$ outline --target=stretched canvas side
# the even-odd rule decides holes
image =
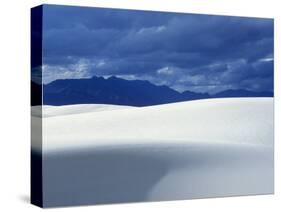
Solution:
[[[42,164],[42,35],[43,6],[39,6],[31,9],[31,203],[40,207],[43,207],[43,186],[42,179],[43,181]]]

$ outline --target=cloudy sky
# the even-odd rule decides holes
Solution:
[[[44,6],[43,39],[43,70],[44,84],[57,79],[76,78],[89,78],[95,75],[107,77],[113,75],[127,79],[144,79],[158,85],[167,85],[179,91],[187,90],[213,93],[227,89],[247,89],[257,91],[273,91],[273,19],[267,19],[218,16],[139,11],[57,6]]]

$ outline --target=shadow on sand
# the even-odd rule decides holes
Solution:
[[[112,203],[133,202],[145,201],[150,191],[157,182],[166,174],[168,167],[164,161],[150,154],[140,153],[137,150],[134,152],[123,149],[99,150],[87,150],[63,153],[62,152],[44,155],[43,168],[44,177],[43,182],[43,188],[44,206],[49,207],[96,204]]]

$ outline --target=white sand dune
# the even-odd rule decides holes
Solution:
[[[36,106],[32,107],[32,115],[36,117],[41,117],[43,114],[43,117],[50,117],[68,115],[85,113],[98,112],[105,111],[118,110],[120,109],[133,108],[130,106],[108,105],[106,104],[74,104],[76,105],[57,106],[43,105],[42,107],[40,106]]]
[[[184,102],[163,105],[137,108],[120,106],[112,111],[109,106],[104,110],[97,111],[91,110],[97,106],[84,105],[52,107],[52,111],[43,109],[48,115],[43,120],[44,178],[45,191],[44,196],[47,205],[51,206],[119,202],[146,201],[225,196],[273,193],[273,135],[273,98],[227,98],[223,99],[213,99]],[[76,194],[74,199],[72,193]]]
[[[61,106],[57,109],[52,107],[46,109],[47,116],[52,116],[43,120],[43,130],[44,150],[52,151],[81,148],[92,146],[108,146],[124,144],[141,144],[154,142],[181,142],[196,141],[200,142],[245,143],[273,145],[273,98],[230,98],[228,99],[213,99],[176,103],[157,106],[143,107],[140,108],[116,106],[108,106],[102,111],[103,106],[96,105],[92,106],[87,105],[69,106]],[[94,111],[91,113],[86,113],[87,108]],[[60,112],[69,115],[65,116],[60,115]],[[101,112],[96,112],[96,107]]]

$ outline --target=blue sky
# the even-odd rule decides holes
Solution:
[[[114,75],[126,79],[143,79],[159,85],[167,85],[179,91],[187,90],[213,93],[228,89],[245,89],[257,91],[273,91],[273,20],[271,19],[218,16],[140,11],[77,7],[44,5],[43,38],[43,70],[44,84],[57,79],[78,78],[88,78],[95,75],[107,77]]]

